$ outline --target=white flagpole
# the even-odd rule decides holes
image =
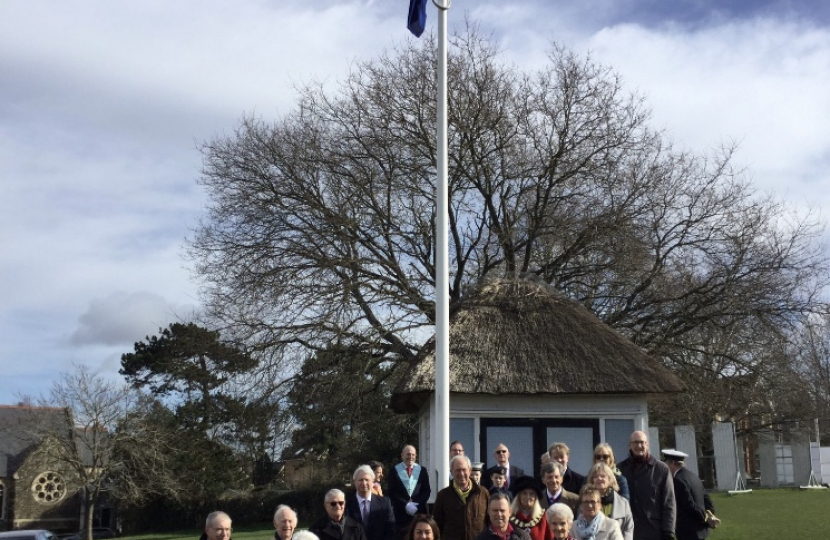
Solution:
[[[436,268],[435,381],[435,437],[433,450],[438,482],[434,492],[444,488],[449,482],[449,396],[449,282],[448,259],[448,180],[447,75],[447,13],[452,0],[432,0],[438,9],[437,124],[436,128],[437,160],[436,205]]]

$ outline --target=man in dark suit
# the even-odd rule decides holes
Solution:
[[[508,490],[515,495],[512,484],[513,480],[525,475],[523,469],[510,465],[509,461],[510,453],[505,444],[501,443],[495,448],[494,457],[496,461],[496,465],[488,469],[483,476],[482,481],[482,485],[488,489],[493,486],[490,478],[496,467],[504,467],[506,471],[506,486]]]
[[[678,540],[704,540],[709,534],[709,526],[707,522],[707,512],[704,487],[701,480],[692,472],[685,468],[685,459],[689,456],[681,451],[671,449],[666,449],[662,451],[665,457],[664,461],[669,468],[673,476],[676,505],[676,518],[675,535]]]
[[[416,463],[417,452],[414,446],[408,445],[403,448],[401,456],[403,462],[396,464],[388,476],[388,494],[392,505],[398,538],[402,538],[416,513],[427,513],[427,502],[431,493],[428,472]]]
[[[628,482],[630,497],[630,504],[634,522],[634,540],[672,540],[676,526],[676,509],[673,478],[668,466],[650,454],[648,438],[645,432],[639,430],[632,433],[629,440],[629,457],[618,464],[619,469]]]
[[[355,470],[353,477],[353,483],[356,491],[346,497],[346,515],[353,519],[362,525],[367,540],[393,540],[396,532],[394,516],[391,503],[389,499],[373,494],[372,489],[375,478],[374,472],[369,465],[362,465]]]
[[[324,505],[325,511],[327,515],[310,526],[308,530],[313,533],[321,540],[367,540],[360,523],[345,515],[345,495],[340,489],[333,489],[325,494]]]
[[[585,482],[585,477],[573,470],[568,466],[570,449],[565,443],[557,442],[550,446],[548,452],[550,459],[559,463],[562,467],[562,484],[564,489],[572,493],[579,494],[581,488]]]

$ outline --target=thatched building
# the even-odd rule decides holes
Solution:
[[[584,474],[590,465],[593,447],[601,441],[609,442],[620,460],[627,455],[627,440],[633,429],[648,429],[647,395],[682,391],[682,383],[666,367],[596,317],[588,309],[542,283],[522,278],[491,281],[465,296],[450,318],[450,440],[461,440],[472,460],[493,463],[493,449],[503,441],[511,450],[511,463],[538,475],[538,458],[552,442],[565,442],[571,447],[571,467]],[[429,340],[393,393],[392,408],[398,412],[418,412],[420,420],[420,460],[430,470],[436,452],[449,450],[431,448],[430,441],[434,439],[434,340]]]

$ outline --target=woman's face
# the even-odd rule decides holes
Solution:
[[[597,515],[600,510],[601,506],[599,495],[596,493],[592,493],[584,495],[580,500],[580,510],[587,520],[591,520]]]
[[[424,522],[420,522],[415,525],[414,532],[414,540],[435,540],[434,537],[432,528],[429,523]]]
[[[595,486],[603,493],[607,490],[610,485],[610,480],[604,471],[597,471],[593,477],[593,482]]]
[[[524,489],[519,494],[519,503],[522,510],[528,511],[532,509],[537,499],[537,496],[534,489]]]
[[[382,467],[378,467],[374,469],[375,476],[375,480],[376,482],[380,482],[382,480],[383,476],[383,469]]]
[[[548,521],[549,526],[553,534],[553,539],[560,540],[566,539],[571,527],[571,521],[569,521],[564,517],[554,515]]]

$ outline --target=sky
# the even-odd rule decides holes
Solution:
[[[119,357],[147,336],[200,310],[199,288],[184,253],[184,242],[202,215],[207,199],[197,181],[201,166],[200,143],[233,133],[244,114],[274,121],[292,110],[302,83],[320,80],[334,88],[355,61],[373,59],[383,50],[415,38],[406,31],[407,0],[120,0],[0,0],[0,404],[14,404],[24,396],[41,396],[74,364],[83,364],[107,378],[118,380]],[[800,213],[813,212],[826,219],[830,205],[830,8],[827,1],[581,0],[454,0],[448,14],[451,29],[471,18],[499,42],[504,59],[528,71],[542,66],[553,40],[618,71],[627,90],[642,94],[652,111],[651,126],[664,130],[675,146],[700,154],[734,141],[740,146],[735,159],[760,193],[771,193]],[[436,7],[427,7],[427,32],[436,30]]]

